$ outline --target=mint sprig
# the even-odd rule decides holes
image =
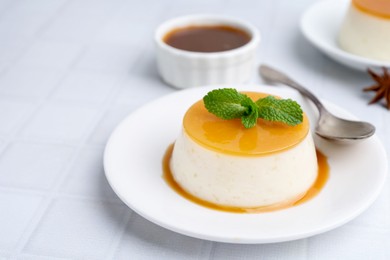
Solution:
[[[277,99],[272,96],[267,96],[256,101],[256,105],[258,106],[259,112],[259,117],[269,121],[275,121],[282,122],[294,126],[303,122],[303,112],[300,106],[297,102],[290,99]]]
[[[303,119],[303,111],[298,103],[290,99],[277,99],[273,96],[269,96],[259,99],[255,102],[250,99],[247,95],[240,93],[235,89],[229,88],[222,89],[211,90],[203,99],[206,109],[211,113],[222,119],[230,120],[231,119],[240,118],[245,128],[250,128],[256,125],[258,117],[270,121],[281,122],[293,126],[302,123]]]

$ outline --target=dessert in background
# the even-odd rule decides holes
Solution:
[[[384,61],[390,61],[390,0],[352,0],[349,8],[339,33],[338,40],[340,47],[346,51],[363,57]]]

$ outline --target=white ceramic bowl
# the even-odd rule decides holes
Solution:
[[[243,83],[249,80],[252,74],[255,65],[256,57],[256,50],[259,43],[260,37],[258,30],[252,25],[244,21],[223,16],[215,15],[190,15],[168,20],[159,26],[155,34],[155,40],[157,47],[157,61],[159,73],[165,82],[177,88],[185,88],[215,84],[236,84]],[[246,32],[251,36],[251,40],[246,44],[238,48],[226,51],[206,53],[181,50],[170,46],[163,41],[164,36],[173,29],[189,26],[191,25],[228,25],[242,30]]]

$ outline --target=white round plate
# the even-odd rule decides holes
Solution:
[[[300,26],[303,34],[312,44],[331,58],[340,63],[349,67],[360,70],[366,70],[369,66],[370,68],[383,67],[390,67],[390,62],[381,61],[367,58],[352,54],[343,50],[339,47],[337,42],[338,32],[350,3],[350,0],[330,0],[328,1],[321,1],[316,3],[307,10],[302,17]]]
[[[156,100],[140,108],[124,119],[111,135],[106,147],[104,157],[104,166],[107,179],[115,192],[129,207],[145,218],[161,226],[176,232],[197,238],[230,243],[271,243],[298,239],[321,233],[341,225],[355,217],[368,207],[378,195],[384,182],[387,169],[387,161],[384,149],[376,136],[358,144],[349,146],[340,146],[317,139],[316,146],[327,156],[330,167],[330,177],[321,193],[311,200],[298,206],[268,213],[250,214],[241,214],[218,211],[197,205],[177,194],[162,178],[162,159],[167,148],[180,133],[183,115],[192,104],[203,97],[207,92],[218,87],[203,87],[179,91]],[[315,122],[314,108],[298,94],[291,89],[253,85],[249,86],[234,87],[241,90],[265,92],[297,100],[307,113],[311,122]],[[325,105],[334,112],[345,117],[351,117],[351,114],[326,101]]]

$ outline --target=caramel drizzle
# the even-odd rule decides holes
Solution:
[[[192,202],[199,205],[210,209],[228,212],[233,213],[258,213],[269,212],[288,208],[299,205],[308,201],[315,197],[322,190],[326,183],[329,177],[329,166],[327,162],[327,158],[318,150],[316,150],[317,157],[318,161],[318,175],[316,180],[314,183],[306,193],[298,196],[295,198],[286,202],[265,206],[253,208],[246,208],[227,206],[223,205],[219,205],[206,201],[194,196],[186,191],[174,180],[169,164],[172,155],[173,149],[173,143],[167,149],[165,154],[163,158],[163,178],[170,187],[176,192],[183,197]]]

